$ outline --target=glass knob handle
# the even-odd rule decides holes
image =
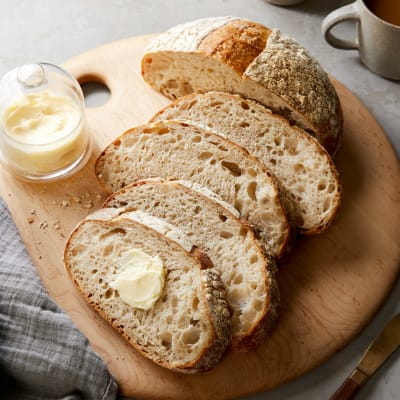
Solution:
[[[18,82],[22,85],[24,89],[28,89],[35,88],[42,86],[47,83],[47,74],[45,69],[42,64],[25,64],[20,67],[17,72],[17,78]]]

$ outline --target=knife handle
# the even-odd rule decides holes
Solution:
[[[367,380],[368,376],[363,373],[363,372],[356,368],[351,374],[343,383],[330,399],[331,400],[348,400],[353,399],[356,394]]]

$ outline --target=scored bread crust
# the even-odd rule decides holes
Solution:
[[[282,35],[279,30],[271,29],[248,20],[234,17],[220,17],[199,20],[177,26],[158,36],[149,46],[142,60],[142,75],[145,81],[158,91],[172,99],[195,92],[222,91],[239,94],[258,101],[302,128],[317,138],[330,154],[336,154],[341,138],[343,127],[343,117],[339,99],[330,79],[313,56],[293,39]],[[190,62],[195,66],[189,68]]]
[[[285,193],[282,199],[294,225],[303,234],[317,234],[328,228],[335,218],[341,202],[341,187],[338,173],[330,156],[321,144],[301,129],[295,126],[291,126],[287,120],[273,113],[257,102],[232,94],[221,92],[209,92],[204,94],[195,93],[179,98],[159,111],[151,118],[150,122],[173,119],[180,120],[211,130],[216,133],[241,145],[266,165],[275,176],[280,184],[281,193]]]
[[[248,220],[255,229],[266,246],[269,253],[276,257],[281,257],[287,249],[287,245],[292,238],[292,231],[284,208],[281,203],[281,195],[275,179],[266,166],[237,144],[209,131],[183,122],[170,120],[140,126],[127,131],[111,143],[98,157],[95,167],[95,173],[100,182],[109,193],[116,191],[129,184],[142,179],[154,178],[190,180],[210,188],[238,210],[243,218]]]
[[[210,260],[204,252],[194,246],[189,253],[176,242],[166,237],[149,227],[127,218],[118,218],[118,220],[97,220],[91,219],[82,221],[72,232],[66,243],[64,251],[64,263],[69,275],[87,302],[116,330],[138,351],[145,357],[150,359],[162,367],[185,373],[194,373],[205,372],[213,368],[223,355],[231,339],[231,330],[230,319],[225,300],[225,288],[218,274],[214,271]],[[89,224],[96,224],[104,227],[128,229],[131,227],[135,227],[143,232],[151,232],[152,237],[156,237],[175,251],[185,255],[186,260],[190,257],[195,267],[199,268],[199,272],[201,276],[201,285],[200,289],[202,296],[202,301],[205,306],[205,317],[209,322],[210,333],[208,342],[193,359],[180,364],[157,357],[143,345],[133,337],[133,332],[128,332],[118,320],[109,314],[101,303],[93,301],[93,295],[83,288],[77,277],[73,274],[71,260],[73,256],[73,244],[80,232]]]
[[[267,255],[256,239],[247,221],[241,221],[220,203],[216,203],[208,194],[198,187],[192,189],[185,181],[143,180],[134,183],[114,193],[104,202],[102,207],[107,210],[112,209],[123,216],[131,210],[141,210],[148,212],[172,225],[179,226],[182,231],[187,234],[196,245],[206,250],[226,287],[228,304],[232,311],[232,326],[233,330],[232,347],[241,350],[247,350],[255,347],[270,334],[278,319],[279,313],[279,293],[275,273],[276,267],[272,258]],[[226,240],[224,247],[231,247],[231,240],[244,244],[241,248],[235,245],[233,259],[231,253],[228,249],[221,254],[219,247]],[[232,239],[218,239],[220,231],[227,231],[232,234]],[[250,292],[245,295],[240,292],[251,286]],[[253,300],[258,302],[257,311],[254,308]],[[246,240],[238,237],[244,231]],[[257,255],[257,260],[251,260],[250,255]],[[209,237],[210,230],[214,231],[214,237]],[[236,276],[240,276],[240,283],[236,283]],[[235,300],[230,303],[230,294]],[[193,212],[193,220],[189,218]],[[252,309],[251,315],[247,313]],[[256,282],[257,287],[252,286]]]
[[[238,73],[242,75],[246,70],[250,62],[256,58],[266,47],[268,38],[272,31],[260,24],[241,19],[234,19],[229,21],[220,28],[210,31],[201,41],[198,46],[197,51],[211,56],[216,58],[229,66]]]

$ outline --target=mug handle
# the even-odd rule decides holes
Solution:
[[[359,21],[360,17],[357,8],[357,1],[348,5],[342,7],[332,12],[326,16],[322,23],[322,32],[326,41],[331,45],[336,48],[348,50],[351,49],[358,49],[359,47],[357,39],[353,41],[342,39],[337,37],[333,35],[331,31],[333,27],[342,22],[348,20],[354,20]]]

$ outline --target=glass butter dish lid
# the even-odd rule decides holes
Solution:
[[[8,72],[0,81],[0,160],[5,168],[23,180],[36,181],[48,181],[63,178],[76,172],[87,162],[91,152],[91,141],[88,133],[85,129],[84,98],[80,85],[69,73],[55,65],[44,63],[24,65]]]

